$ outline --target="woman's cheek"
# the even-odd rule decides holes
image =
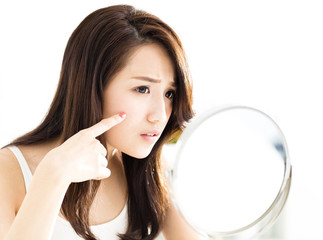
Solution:
[[[134,131],[139,130],[144,121],[144,113],[145,105],[136,98],[124,97],[120,98],[117,97],[111,100],[107,106],[106,112],[104,117],[108,117],[122,112],[126,113],[126,119],[119,124],[115,126],[107,132],[111,139],[112,134],[115,138],[118,135],[124,135],[125,133],[130,134],[130,132],[136,132]]]
[[[107,92],[103,112],[104,117],[108,117],[118,113],[125,112],[127,115],[132,113],[134,105],[132,102],[131,97],[127,94],[123,92],[113,91],[109,91],[111,92]]]

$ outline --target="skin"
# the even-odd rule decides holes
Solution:
[[[165,50],[159,44],[148,44],[137,48],[130,57],[125,67],[110,82],[105,90],[104,97],[103,120],[90,128],[82,130],[63,143],[59,138],[38,144],[19,147],[23,154],[32,172],[33,176],[28,193],[26,193],[23,176],[18,163],[11,151],[7,149],[0,150],[0,240],[23,239],[32,239],[37,240],[50,239],[57,217],[60,213],[60,207],[67,189],[70,183],[95,179],[102,180],[101,184],[90,210],[90,224],[95,225],[104,223],[112,220],[122,211],[127,199],[127,184],[121,160],[120,153],[124,152],[137,158],[143,158],[148,155],[167,123],[172,111],[172,97],[176,89],[174,85],[174,67]],[[171,203],[162,232],[166,240],[185,239],[200,239],[187,225],[179,215]],[[101,134],[105,136],[106,142],[105,147],[95,138]],[[153,137],[146,135],[152,132],[158,135]]]

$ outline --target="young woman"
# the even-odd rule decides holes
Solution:
[[[17,139],[0,151],[0,240],[27,239],[39,240],[50,239],[146,239],[154,239],[161,231],[166,239],[198,239],[176,211],[170,199],[163,173],[161,152],[163,146],[170,138],[173,133],[183,128],[184,124],[193,116],[192,105],[192,89],[184,53],[180,40],[171,28],[155,16],[126,5],[120,5],[97,10],[85,18],[72,34],[65,50],[58,89],[46,117],[36,129]]]

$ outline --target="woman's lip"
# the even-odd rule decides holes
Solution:
[[[153,131],[149,131],[145,133],[141,134],[142,135],[150,136],[153,137],[154,136],[155,137],[160,135],[160,131],[156,130],[151,130]]]
[[[158,133],[148,132],[150,133],[140,134],[140,135],[144,140],[150,143],[154,143],[158,140],[159,136],[159,133]]]

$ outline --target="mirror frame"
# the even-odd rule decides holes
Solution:
[[[259,110],[251,107],[235,105],[230,106],[226,106],[218,108],[212,108],[197,117],[194,117],[184,130],[182,134],[179,138],[176,144],[175,156],[170,178],[170,182],[173,194],[173,201],[177,209],[185,221],[199,234],[210,239],[225,240],[236,240],[249,239],[257,236],[270,228],[277,219],[284,207],[290,191],[292,174],[292,168],[288,151],[287,143],[283,133],[278,125],[270,116]],[[281,138],[285,155],[285,164],[284,175],[282,183],[278,193],[275,199],[266,211],[259,217],[248,225],[232,231],[224,232],[220,232],[206,233],[192,225],[191,223],[186,220],[180,205],[177,200],[176,193],[176,189],[174,189],[175,181],[177,177],[179,160],[182,151],[189,138],[198,126],[206,120],[211,117],[222,112],[235,109],[243,109],[250,110],[262,115],[272,122],[272,124],[276,127]]]

